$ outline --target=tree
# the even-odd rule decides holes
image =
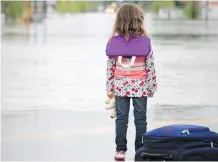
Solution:
[[[159,10],[163,8],[170,8],[175,7],[175,2],[173,1],[155,1],[152,3],[153,9],[153,11],[156,13],[158,13]]]
[[[2,12],[4,13],[6,21],[9,19],[16,20],[16,19],[21,17],[23,13],[24,9],[24,2],[26,1],[3,1],[1,2],[2,4]]]
[[[197,19],[199,15],[199,9],[198,2],[194,1],[188,1],[190,2],[186,2],[185,6],[184,13],[189,19]]]

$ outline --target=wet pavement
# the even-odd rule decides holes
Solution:
[[[59,161],[66,160],[70,161],[83,160],[87,161],[92,160],[96,161],[101,160],[112,160],[113,154],[113,129],[112,125],[113,121],[108,118],[109,114],[102,112],[86,112],[60,111],[51,110],[47,111],[29,111],[13,113],[4,114],[2,122],[2,132],[7,132],[7,134],[2,133],[2,160],[31,161],[35,160],[44,161],[57,160]],[[98,120],[92,120],[98,118]]]
[[[113,15],[97,14],[81,14],[63,17],[54,16],[47,20],[46,24],[32,26],[29,38],[25,33],[2,35],[2,101],[1,124],[2,129],[1,138],[1,150],[2,160],[52,161],[56,160],[83,161],[97,161],[101,160],[108,161],[112,160],[115,149],[114,138],[114,120],[110,119],[110,112],[105,110],[103,106],[105,95],[105,72],[106,68],[105,45],[112,29]],[[180,123],[195,124],[208,126],[213,130],[218,132],[218,102],[217,98],[218,92],[218,55],[216,55],[218,48],[217,44],[218,38],[214,37],[151,37],[155,54],[155,62],[158,81],[158,92],[154,98],[149,100],[148,107],[148,130],[168,124]],[[131,114],[129,124],[128,137],[129,141],[127,159],[133,160],[134,154],[134,126],[133,117]]]
[[[114,120],[109,118],[110,112],[86,111],[52,110],[39,111],[22,111],[4,113],[2,116],[2,140],[1,144],[2,148],[2,160],[14,161],[82,161],[112,161],[115,150],[114,137]],[[217,119],[207,119],[209,118],[194,120],[185,118],[181,119],[162,119],[152,118],[152,113],[154,112],[149,111],[148,120],[148,129],[156,128],[156,127],[174,123],[197,124],[208,126],[213,130],[218,132],[217,125]],[[135,133],[134,126],[134,120],[131,114],[129,122],[128,137],[128,145],[127,160],[131,161],[134,160],[134,137]],[[160,116],[156,112],[154,116]],[[165,112],[162,116],[167,116]],[[181,113],[182,117],[185,113]],[[168,114],[170,117],[170,110]]]

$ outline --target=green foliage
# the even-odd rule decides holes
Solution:
[[[154,1],[152,4],[153,11],[156,13],[158,13],[159,9],[166,8],[171,8],[175,7],[175,2],[173,1]]]
[[[185,14],[187,18],[192,19],[197,19],[199,15],[199,9],[198,5],[196,1],[188,1],[190,2],[186,2],[185,6],[184,13]]]
[[[92,8],[97,8],[97,2],[91,1],[92,2],[86,1],[58,1],[57,8],[58,11],[64,13],[73,13],[84,12],[89,11],[94,9]]]
[[[147,11],[152,11],[152,3],[154,2],[148,1],[140,1],[138,4],[144,11],[149,12]]]
[[[10,18],[14,20],[21,17],[23,13],[24,9],[24,2],[26,1],[2,1],[1,3],[2,10],[5,15],[6,20]]]

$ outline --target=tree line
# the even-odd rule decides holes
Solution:
[[[180,3],[179,1],[142,1],[144,2],[137,0],[139,1],[134,1],[141,6],[146,10],[150,9],[151,8],[153,12],[158,12],[160,9],[170,7],[179,7],[183,8],[185,16],[190,19],[194,19],[198,18],[199,14],[199,10],[198,3],[197,1],[184,1]],[[58,1],[55,7],[56,11],[60,12],[61,13],[71,13],[86,12],[93,11],[97,10],[98,4],[103,2],[99,1]],[[22,17],[24,15],[26,6],[25,1],[2,1],[1,9],[2,13],[4,13],[6,21],[8,19],[10,19],[15,20]]]

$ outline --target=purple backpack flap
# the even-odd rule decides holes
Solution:
[[[150,38],[149,38],[146,36],[139,36],[137,37],[131,36],[128,40],[127,42],[124,37],[125,36],[119,35],[115,36],[114,35],[108,43],[107,42],[106,51],[106,55],[109,56],[145,56],[149,55],[151,49],[150,44]]]
[[[149,55],[151,49],[150,40],[151,39],[146,36],[140,36],[136,37],[132,36],[126,41],[124,36],[120,35],[116,35],[118,36],[113,36],[109,42],[107,43],[106,50],[106,55],[110,57],[118,56],[118,62],[124,67],[129,67],[133,65],[135,61],[136,57],[145,56]],[[122,63],[122,56],[127,57],[132,57],[129,65],[123,64]]]

